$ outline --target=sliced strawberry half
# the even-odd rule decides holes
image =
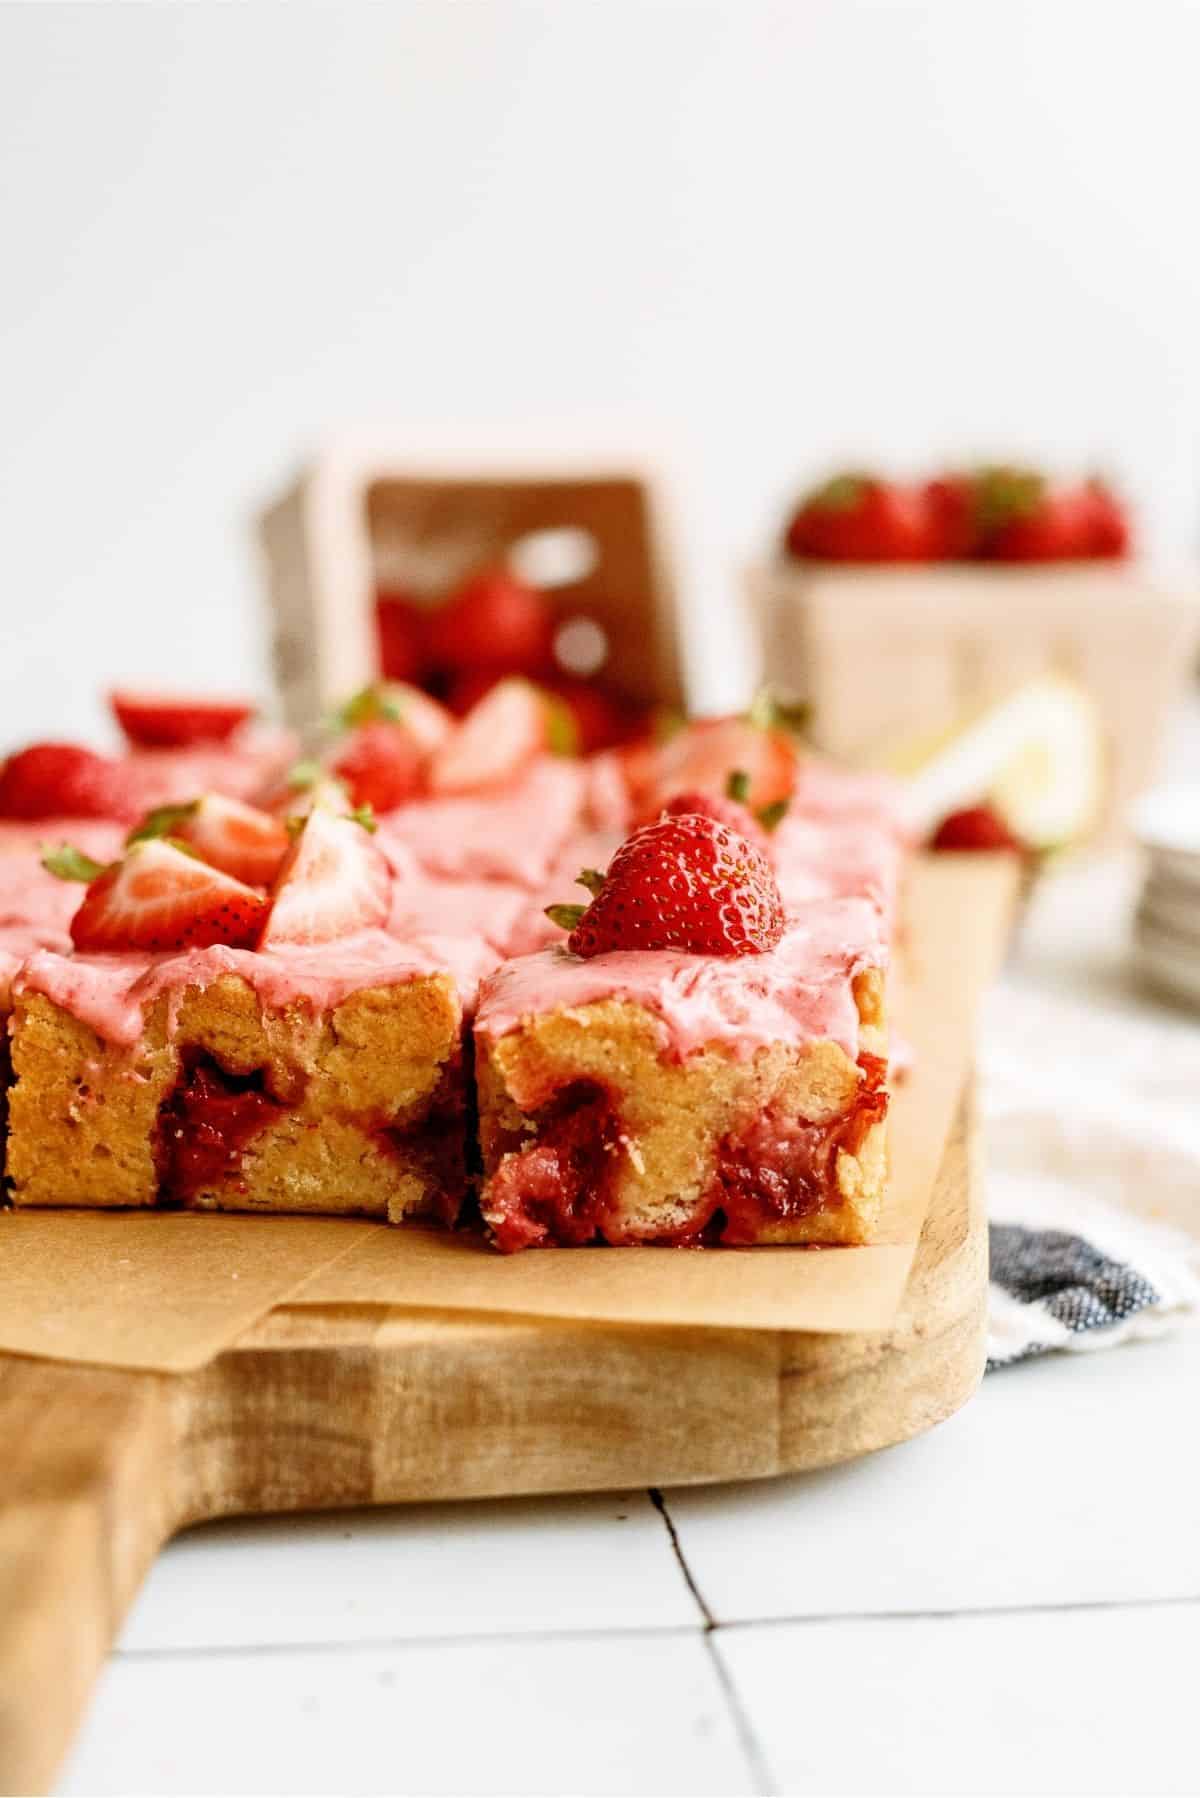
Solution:
[[[188,804],[161,807],[151,812],[130,836],[130,843],[165,836],[188,845],[206,862],[250,886],[268,886],[273,882],[289,846],[288,832],[280,819],[238,800],[210,793]]]
[[[404,681],[387,681],[373,685],[356,694],[340,711],[337,722],[346,730],[379,721],[394,725],[406,733],[416,749],[426,755],[436,750],[448,737],[454,726],[454,719],[448,709],[418,687]]]
[[[323,943],[383,924],[391,908],[391,873],[385,857],[361,822],[316,808],[304,819],[275,882],[270,913],[261,937],[262,946]]]
[[[432,790],[439,793],[469,792],[503,783],[521,771],[539,752],[549,747],[546,701],[529,682],[513,677],[497,684],[470,711],[430,763],[428,779]]]
[[[222,944],[234,947],[252,947],[261,929],[268,902],[263,895],[169,842],[155,838],[132,844],[120,861],[99,873],[90,883],[69,930],[77,950],[94,952],[163,951]]]
[[[110,703],[117,721],[129,742],[136,747],[171,748],[227,742],[238,728],[250,719],[256,709],[252,702],[239,699],[213,698],[120,690],[110,694]]]

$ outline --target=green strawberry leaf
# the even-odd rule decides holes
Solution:
[[[782,700],[767,686],[758,690],[746,715],[747,722],[763,731],[781,729],[796,735],[804,734],[811,724],[812,708],[808,702],[800,701],[795,702]]]
[[[585,868],[576,876],[576,883],[582,886],[594,896],[598,895],[605,882],[605,875],[596,869],[590,868]]]
[[[397,722],[403,715],[403,705],[386,684],[374,684],[363,689],[352,697],[335,715],[335,726],[342,729],[351,729],[363,724],[376,721]]]
[[[286,785],[294,791],[305,791],[317,784],[324,771],[320,762],[313,757],[298,762],[287,772]]]
[[[42,866],[53,875],[61,879],[89,883],[105,871],[104,865],[95,861],[73,846],[62,844],[59,848],[47,851],[41,858]]]
[[[556,695],[538,689],[542,700],[546,727],[546,743],[550,752],[558,756],[575,757],[580,753],[579,731],[574,714],[568,704]]]
[[[805,508],[838,511],[849,511],[859,504],[867,487],[872,484],[873,476],[860,471],[851,471],[834,476],[812,492],[805,501]]]
[[[573,930],[579,923],[588,908],[582,905],[568,904],[555,904],[544,908],[545,915],[557,926],[568,932]]]
[[[126,846],[143,841],[170,837],[177,826],[195,813],[198,801],[188,803],[162,806],[151,811],[126,837]]]
[[[749,774],[744,770],[738,769],[731,772],[726,783],[726,796],[737,803],[744,805],[748,803],[751,783]]]
[[[790,806],[789,798],[783,798],[760,808],[756,815],[761,826],[769,833],[774,831],[787,813]]]

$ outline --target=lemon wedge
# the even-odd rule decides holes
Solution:
[[[904,810],[913,829],[924,836],[949,812],[983,801],[991,803],[1023,841],[1040,851],[1067,846],[1082,839],[1095,823],[1101,804],[1104,762],[1102,730],[1095,702],[1082,687],[1065,677],[1047,676],[1035,679],[947,732],[905,743],[887,754],[887,766],[905,782]]]

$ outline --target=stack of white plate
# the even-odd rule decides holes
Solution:
[[[1140,972],[1153,987],[1191,1005],[1200,1006],[1200,785],[1167,787],[1149,796],[1138,811],[1136,831],[1147,857],[1147,874],[1134,922],[1134,952]]]

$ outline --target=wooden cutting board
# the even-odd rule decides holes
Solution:
[[[951,1133],[901,1311],[884,1336],[641,1328],[351,1306],[277,1309],[210,1365],[190,1375],[139,1374],[0,1355],[0,1449],[4,1469],[0,1535],[0,1791],[25,1794],[46,1789],[74,1732],[93,1681],[138,1587],[163,1542],[186,1524],[233,1514],[754,1478],[830,1465],[909,1438],[947,1417],[971,1396],[983,1368],[987,1251],[973,1112],[966,1095]]]

